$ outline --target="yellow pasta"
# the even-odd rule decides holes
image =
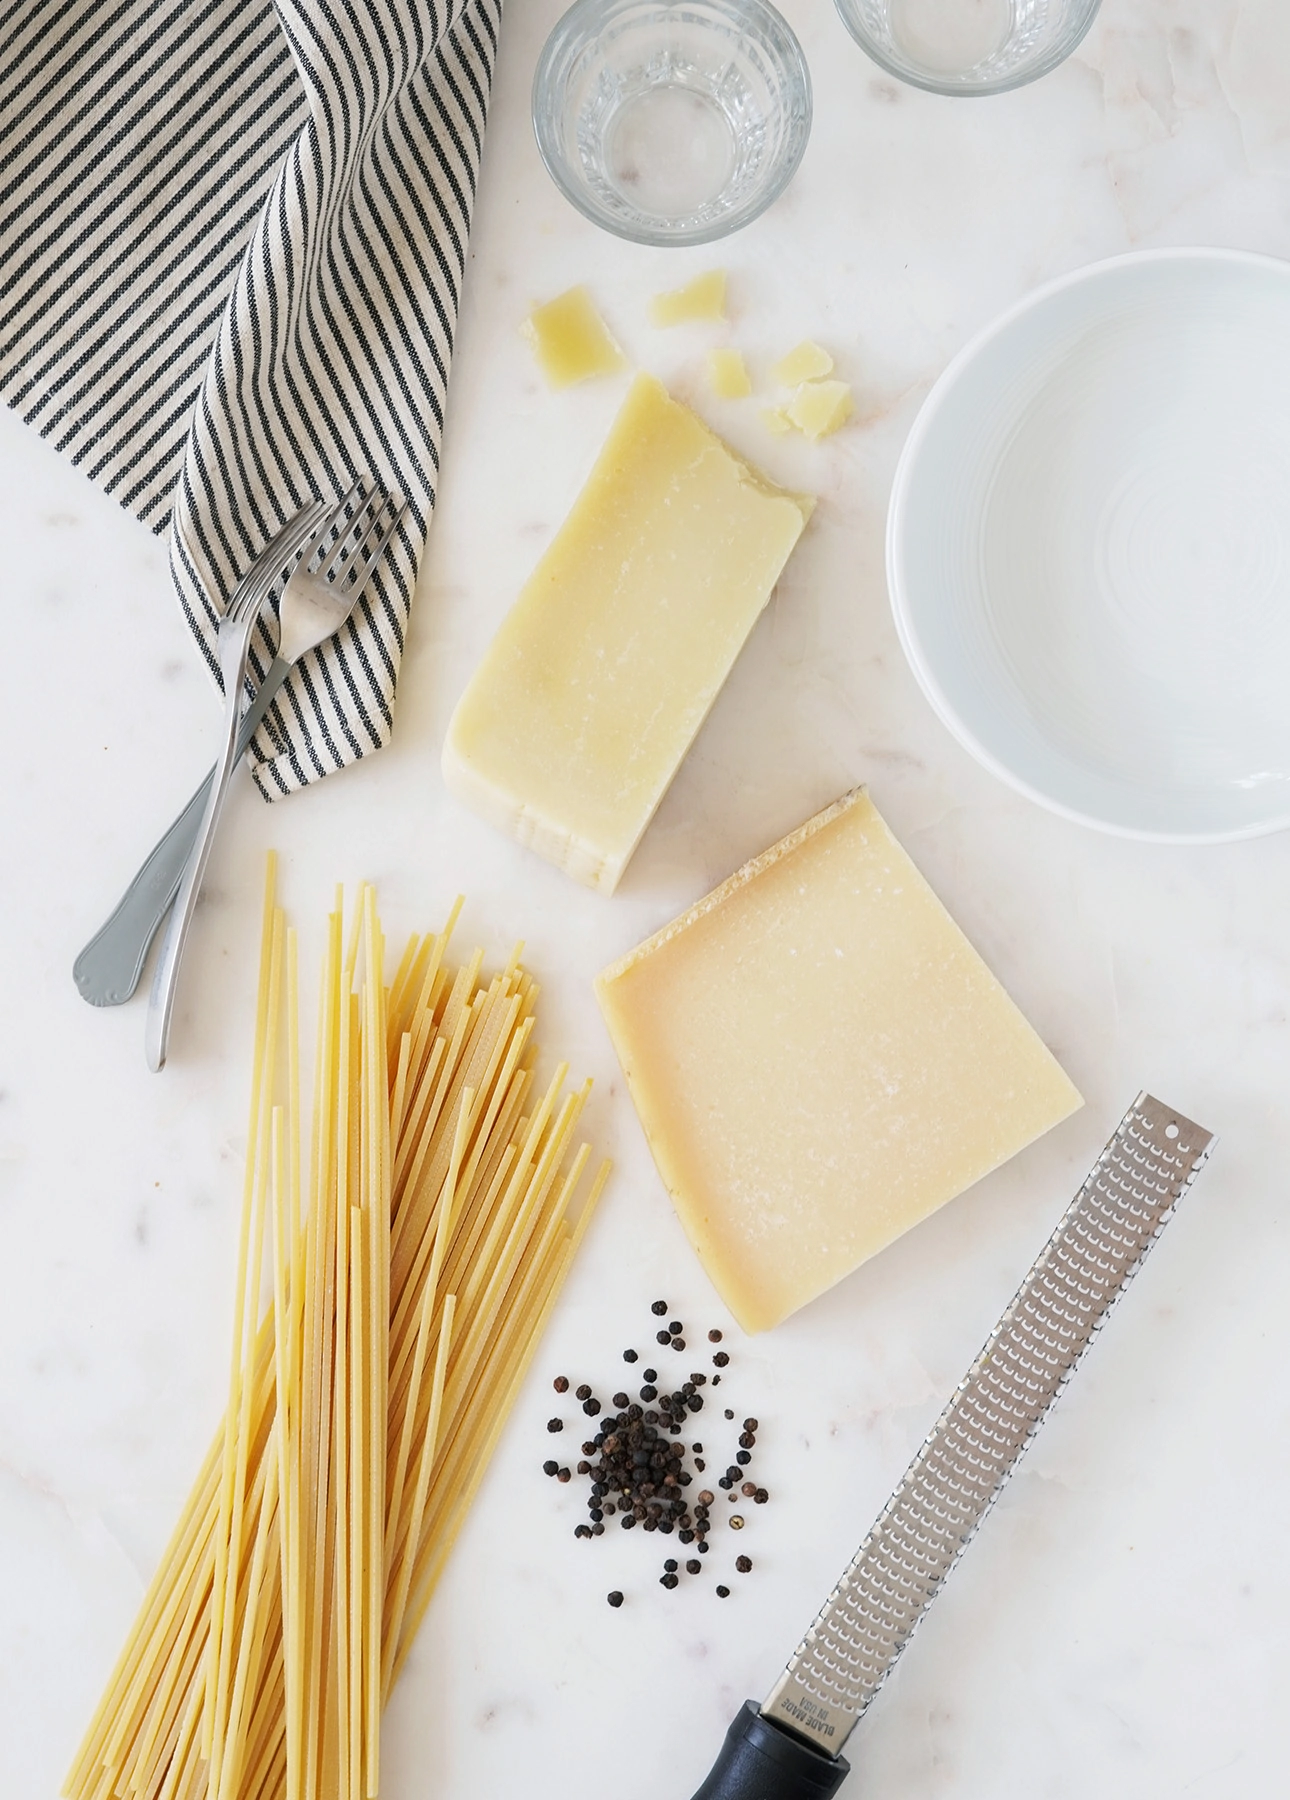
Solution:
[[[565,1094],[565,1067],[537,1091],[533,1039],[537,988],[514,954],[496,976],[484,977],[482,951],[454,966],[448,951],[461,900],[442,931],[410,938],[387,986],[384,939],[372,888],[362,888],[347,933],[340,894],[328,922],[315,1037],[312,1121],[302,1118],[296,939],[277,904],[272,858],[266,885],[227,1411],[63,1789],[69,1800],[375,1800],[380,1781],[379,1718],[487,1465],[607,1175],[607,1163],[587,1185],[591,1147],[573,1143],[587,1088]]]

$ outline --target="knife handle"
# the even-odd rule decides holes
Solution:
[[[849,1772],[849,1763],[841,1757],[833,1758],[763,1717],[757,1703],[747,1700],[729,1728],[721,1752],[693,1800],[830,1800]]]

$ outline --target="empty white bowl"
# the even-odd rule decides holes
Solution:
[[[1290,825],[1290,263],[1241,253],[1204,249],[1146,252],[1091,266],[1039,290],[981,334],[948,367],[921,410],[898,466],[888,523],[888,576],[898,632],[914,673],[943,722],[988,769],[1058,814],[1123,835],[1184,843],[1249,837]]]

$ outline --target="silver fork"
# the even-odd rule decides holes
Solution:
[[[216,771],[212,770],[144,861],[109,917],[78,954],[72,976],[83,999],[99,1006],[121,1005],[134,994],[151,944],[173,902],[199,830]],[[293,663],[336,631],[362,590],[353,585],[363,566],[373,568],[397,527],[404,504],[359,481],[341,504],[353,502],[359,528],[366,526],[366,535],[353,545],[349,544],[349,592],[343,610],[330,590],[323,605],[300,584],[285,592],[280,606],[280,638],[277,654],[238,728],[234,762],[240,761]],[[290,554],[295,555],[329,509],[318,501],[286,526],[265,554],[275,553],[287,533],[296,533]],[[283,550],[274,566],[279,570],[290,558]]]
[[[259,708],[260,718],[295,658],[343,625],[362,594],[400,518],[404,503],[379,494],[371,498],[361,480],[315,527],[284,590],[281,603],[282,641],[260,694],[273,680],[273,688]],[[251,635],[268,588],[243,601],[240,589],[219,628],[219,653],[226,698],[224,744],[213,775],[199,831],[186,863],[151,989],[145,1032],[145,1051],[150,1070],[159,1071],[165,1064],[180,962],[231,775],[237,761],[239,709]]]

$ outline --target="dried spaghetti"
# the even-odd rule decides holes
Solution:
[[[320,996],[307,1188],[304,1179],[295,937],[275,903],[272,863],[266,897],[227,1412],[63,1788],[70,1800],[365,1800],[378,1794],[380,1714],[466,1514],[609,1169],[585,1183],[591,1149],[573,1143],[587,1088],[565,1095],[563,1066],[541,1093],[534,1087],[534,984],[515,958],[486,980],[481,952],[455,967],[447,954],[457,909],[442,932],[411,939],[387,988],[384,943],[372,889],[363,889],[346,948],[340,897],[330,919]]]

